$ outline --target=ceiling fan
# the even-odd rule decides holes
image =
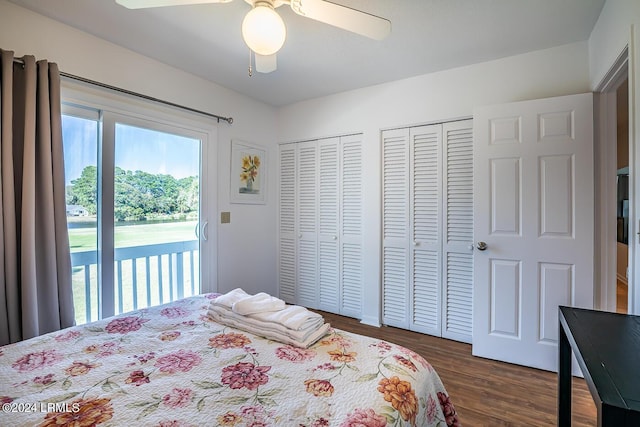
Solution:
[[[276,53],[283,45],[286,37],[286,28],[282,18],[276,13],[275,9],[287,3],[296,14],[321,22],[376,40],[382,40],[391,33],[391,21],[362,11],[323,0],[244,0],[253,7],[245,17],[242,24],[242,35],[245,42],[255,56],[256,71],[263,73],[268,73],[273,71],[277,68]],[[130,9],[137,9],[184,5],[215,3],[227,3],[233,0],[114,0],[119,4]],[[250,66],[249,75],[252,75]]]

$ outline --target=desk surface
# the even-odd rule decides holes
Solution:
[[[594,398],[598,396],[603,405],[635,411],[640,411],[640,316],[636,316],[567,307],[560,307],[561,314],[561,323],[566,321],[565,329],[571,330],[567,335]]]

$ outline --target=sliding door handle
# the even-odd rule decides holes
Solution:
[[[208,240],[207,227],[208,229],[208,221],[206,221],[203,223],[202,230],[202,239],[206,241]]]

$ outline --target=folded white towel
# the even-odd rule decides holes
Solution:
[[[228,326],[243,330],[265,338],[280,342],[297,347],[303,348],[307,348],[316,342],[329,332],[330,324],[325,323],[318,328],[314,329],[305,340],[297,340],[290,337],[285,334],[269,329],[261,328],[243,321],[242,318],[225,316],[212,308],[208,313],[210,317],[219,323]]]
[[[282,310],[285,308],[285,302],[282,300],[262,292],[261,292],[254,295],[243,298],[233,303],[232,308],[233,312],[243,315],[265,312],[270,312]]]
[[[232,308],[233,304],[241,300],[241,299],[249,297],[250,295],[246,293],[242,288],[237,288],[233,290],[219,296],[215,299],[211,303],[226,307],[230,309]]]
[[[323,322],[323,319],[321,315],[310,311],[304,307],[293,305],[288,305],[282,310],[273,312],[255,313],[248,316],[263,322],[276,323],[293,330],[302,330],[311,327],[319,322]]]
[[[304,330],[323,323],[323,319],[321,315],[310,311],[303,307],[295,305],[286,305],[283,301],[264,293],[260,293],[253,296],[248,294],[240,288],[237,288],[212,300],[211,306],[221,306],[232,310],[238,313],[238,311],[242,312],[251,311],[252,302],[257,302],[257,306],[263,305],[263,307],[274,307],[284,305],[282,309],[275,311],[269,311],[253,312],[247,315],[263,322],[269,322],[279,324],[289,329],[296,330]],[[243,301],[249,299],[248,303],[244,306]]]
[[[324,320],[321,316],[314,324],[309,323],[308,328],[297,330],[289,329],[278,323],[260,321],[250,316],[242,316],[224,307],[216,305],[211,305],[208,314],[213,316],[213,312],[218,316],[247,324],[248,326],[274,332],[280,334],[285,335],[293,340],[301,342],[306,340],[310,335],[323,325]]]

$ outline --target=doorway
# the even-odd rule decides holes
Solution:
[[[597,284],[601,290],[596,294],[596,308],[612,312],[627,313],[629,309],[629,290],[632,282],[630,263],[629,243],[633,241],[633,237],[630,233],[630,208],[633,202],[632,179],[634,173],[630,159],[631,146],[629,141],[628,50],[626,48],[596,90],[596,106],[595,104],[597,138],[595,155],[596,179],[596,256],[599,261],[596,266]]]
[[[616,90],[616,157],[617,171],[616,175],[617,189],[616,212],[617,210],[616,234],[616,312],[626,314],[628,310],[628,285],[629,237],[628,233],[629,225],[629,139],[628,77],[626,78]]]

